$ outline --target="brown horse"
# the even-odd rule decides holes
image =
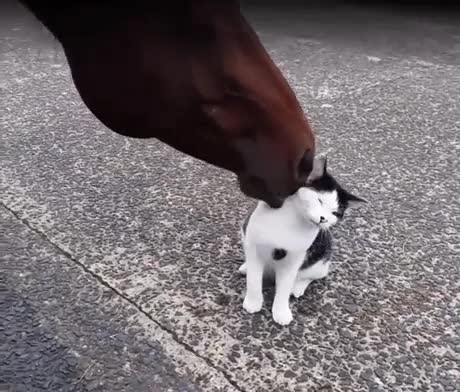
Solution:
[[[273,207],[279,207],[285,197],[296,191],[310,173],[315,149],[315,138],[295,95],[252,29],[241,13],[237,1],[189,0],[132,0],[121,2],[101,1],[21,0],[61,43],[70,67],[74,83],[83,101],[96,117],[110,129],[120,134],[137,138],[156,138],[185,153],[235,173],[238,177],[242,192],[249,196],[264,200]]]

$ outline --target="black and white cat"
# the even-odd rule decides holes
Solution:
[[[272,310],[272,315],[275,322],[282,325],[288,325],[293,319],[289,304],[291,294],[297,298],[301,296],[312,281],[326,277],[329,271],[332,237],[329,229],[343,218],[345,210],[354,202],[366,202],[346,191],[327,171],[327,158],[315,158],[313,169],[305,186],[286,199],[282,207],[277,209],[272,209],[265,202],[260,201],[244,222],[242,229],[242,239],[245,258],[245,262],[239,269],[240,273],[246,276],[246,292],[243,308],[251,314],[261,310],[263,303],[262,283],[264,274],[274,275],[276,284],[275,295]]]

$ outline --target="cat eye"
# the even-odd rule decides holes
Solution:
[[[333,215],[337,217],[340,217],[340,213],[338,212],[332,212]]]
[[[319,203],[322,205],[323,205],[323,204],[322,200],[318,198]]]

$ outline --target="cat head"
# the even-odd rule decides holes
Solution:
[[[302,207],[302,212],[307,219],[319,226],[320,229],[328,229],[342,219],[347,208],[353,204],[358,203],[367,202],[367,201],[352,194],[344,189],[327,171],[327,157],[321,157],[315,159],[312,171],[305,186],[300,188],[298,192]]]

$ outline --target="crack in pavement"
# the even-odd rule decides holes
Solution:
[[[161,329],[170,335],[172,339],[186,350],[205,362],[209,367],[220,373],[224,379],[238,391],[245,392],[245,390],[241,389],[235,381],[222,369],[215,365],[207,358],[201,355],[194,350],[192,346],[180,340],[175,332],[171,329],[166,327],[153,318],[148,312],[143,309],[141,305],[137,304],[135,301],[112,286],[99,275],[94,272],[74,257],[67,251],[63,249],[57,244],[52,241],[45,233],[31,225],[28,220],[19,216],[19,213],[10,208],[2,201],[0,201],[0,205],[3,207],[19,221],[49,244],[61,254],[85,272],[95,279],[102,285],[106,287],[123,300],[127,302],[134,307],[141,313],[154,323]]]

